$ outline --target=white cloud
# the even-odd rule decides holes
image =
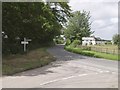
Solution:
[[[116,29],[118,29],[116,24],[114,24],[110,26],[106,26],[105,28],[96,29],[94,34],[97,36],[98,36],[104,39],[112,39],[112,36],[117,33],[118,33],[118,30]]]
[[[118,18],[111,18],[111,22],[116,23],[118,23]]]
[[[93,32],[94,31],[95,31],[94,35],[97,36],[101,36],[102,39],[104,36],[104,39],[112,39],[112,36],[116,33],[118,32],[118,26],[117,28],[118,18],[118,0],[103,0],[105,1],[101,0],[71,0],[69,4],[71,7],[71,8],[73,11],[84,10],[88,12],[90,11],[91,18],[90,21],[93,22],[91,27]],[[108,29],[110,33],[108,35]]]
[[[106,22],[105,21],[100,19],[101,20],[94,20],[94,23],[93,21],[92,26],[95,28],[93,29],[105,26]]]
[[[79,2],[77,1],[82,2],[119,2],[119,0],[77,0],[73,1],[75,0],[70,0],[70,2]]]

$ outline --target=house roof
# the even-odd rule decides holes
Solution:
[[[109,40],[105,40],[100,38],[100,37],[91,36],[89,37],[83,37],[86,38],[93,38],[97,41],[111,41]]]

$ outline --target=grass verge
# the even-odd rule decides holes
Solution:
[[[74,48],[70,46],[66,46],[65,49],[68,51],[72,52],[83,55],[94,57],[107,59],[112,60],[116,60],[117,62],[118,58],[118,55],[115,55],[103,53],[92,51],[85,50],[78,48]]]
[[[2,74],[5,75],[12,75],[16,73],[32,69],[44,66],[48,64],[53,61],[55,61],[55,58],[46,51],[46,48],[41,48],[39,49],[38,49],[31,51],[26,54],[22,55],[13,55],[6,57],[3,58],[2,67]]]

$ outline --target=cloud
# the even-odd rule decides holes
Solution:
[[[111,18],[111,22],[116,23],[118,23],[118,18]]]
[[[73,1],[75,0],[70,0],[70,2],[79,2],[77,1],[82,2],[99,2],[97,3],[102,2],[117,2],[118,4],[119,0],[77,0]]]
[[[116,33],[118,32],[118,26],[117,28],[118,18],[118,0],[103,0],[105,1],[101,0],[71,0],[69,4],[70,5],[72,10],[75,11],[84,10],[88,12],[90,11],[91,18],[90,20],[92,23],[91,30],[96,32],[93,34],[96,36],[101,36],[101,38],[108,39],[112,39],[112,36]],[[110,33],[108,35],[108,29]]]
[[[116,29],[118,29],[116,24],[113,24],[113,25],[105,27],[105,28],[96,29],[94,34],[97,36],[98,36],[104,39],[108,39],[108,40],[112,39],[112,36],[117,33],[118,33],[118,30]]]

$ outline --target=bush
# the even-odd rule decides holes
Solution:
[[[65,42],[62,40],[58,39],[54,42],[56,42],[56,44],[63,44]]]
[[[23,46],[18,42],[11,43],[5,42],[3,42],[2,45],[2,55],[4,56],[12,54],[21,54],[23,51]]]
[[[85,51],[83,51],[83,50],[79,48],[75,48],[70,46],[66,46],[68,47],[65,47],[65,49],[71,52],[73,52],[79,54],[90,56],[94,56],[94,53],[89,52]]]
[[[71,44],[71,40],[70,39],[66,39],[66,44],[65,45],[67,46]]]
[[[76,46],[80,45],[80,40],[74,40],[71,45],[73,47],[78,47]]]
[[[55,38],[54,41],[56,44],[64,44],[65,41],[64,40],[62,37],[59,36]]]
[[[82,51],[81,54],[84,55],[93,57],[94,55],[95,54],[90,52],[84,51]]]

